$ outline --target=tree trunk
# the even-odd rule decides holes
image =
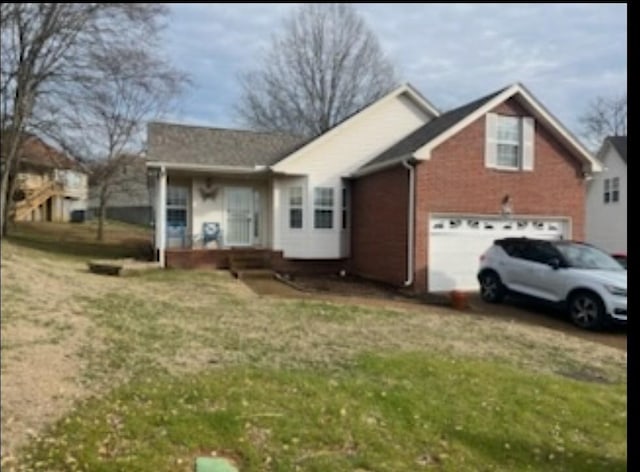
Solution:
[[[6,236],[7,232],[7,219],[12,202],[18,165],[19,144],[23,126],[19,125],[11,134],[11,143],[9,151],[5,159],[5,166],[2,172],[2,176],[0,196],[0,238]]]
[[[3,210],[4,214],[3,215],[2,238],[8,234],[9,224],[13,222],[10,218],[11,210],[15,207],[15,203],[13,199],[15,193],[17,178],[17,168],[16,171],[11,173],[8,180],[9,180]]]
[[[101,197],[99,205],[98,219],[97,238],[98,241],[104,241],[104,229],[106,217],[106,203]]]
[[[99,206],[98,217],[97,240],[102,242],[104,239],[104,230],[106,222],[106,213],[108,201],[108,191],[109,185],[107,181],[103,181],[100,187],[100,191],[98,197]]]

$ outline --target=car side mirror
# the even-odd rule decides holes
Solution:
[[[554,270],[556,270],[560,268],[561,266],[560,260],[557,258],[552,258],[548,261],[548,265]]]

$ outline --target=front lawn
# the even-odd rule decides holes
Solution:
[[[523,372],[503,364],[417,353],[360,356],[350,367],[333,369],[260,369],[249,366],[210,370],[187,376],[146,375],[100,398],[86,402],[31,447],[32,464],[42,470],[139,471],[192,471],[195,457],[214,453],[235,459],[243,471],[348,471],[406,471],[427,470],[474,471],[479,470],[606,471],[626,471],[626,401],[624,385],[587,384],[548,375]]]
[[[216,453],[237,460],[241,471],[327,471],[506,470],[573,471],[626,470],[626,352],[539,327],[520,325],[427,305],[391,304],[379,308],[348,301],[279,299],[259,296],[224,271],[194,270],[165,270],[128,277],[109,277],[88,273],[84,259],[27,247],[14,240],[2,242],[2,469],[61,471],[193,471],[194,457]]]

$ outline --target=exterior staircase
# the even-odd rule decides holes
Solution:
[[[36,209],[45,203],[50,197],[61,195],[63,190],[63,187],[61,183],[54,181],[48,181],[41,186],[34,188],[23,189],[25,193],[25,199],[15,203],[14,215],[15,221],[22,221],[30,219],[32,211]]]
[[[239,251],[229,256],[229,269],[232,275],[238,279],[247,277],[274,278],[274,273],[271,267],[269,251],[253,250],[246,251]]]

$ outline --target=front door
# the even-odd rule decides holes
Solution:
[[[248,246],[252,244],[254,235],[254,226],[253,189],[244,187],[228,187],[226,190],[226,207],[227,223],[225,242],[227,246]]]

